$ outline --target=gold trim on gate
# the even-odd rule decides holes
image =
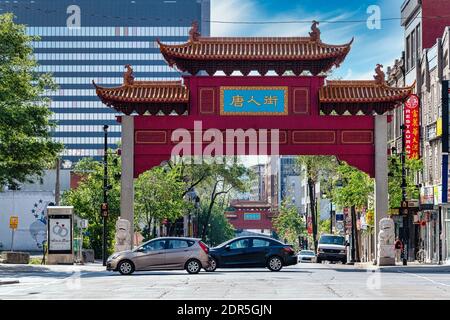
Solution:
[[[225,86],[220,88],[220,115],[242,115],[259,116],[263,115],[268,116],[266,115],[281,116],[288,115],[289,108],[288,99],[289,87],[285,86],[265,86],[267,87],[261,86]],[[224,90],[284,90],[284,107],[283,112],[224,112]]]

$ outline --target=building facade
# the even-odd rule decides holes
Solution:
[[[439,0],[409,0],[404,2],[401,8],[402,24],[404,31],[405,50],[401,58],[395,61],[394,65],[388,68],[388,77],[387,81],[389,85],[401,87],[415,83],[415,93],[420,97],[420,157],[423,162],[423,169],[416,178],[417,185],[420,190],[419,211],[410,215],[409,220],[409,239],[408,246],[409,260],[416,260],[423,251],[424,262],[435,263],[448,260],[449,254],[449,233],[448,192],[448,89],[446,92],[445,81],[450,78],[449,67],[449,61],[448,18],[442,17],[442,12],[450,12],[450,2]],[[393,116],[388,128],[389,145],[399,151],[402,150],[402,133],[400,127],[404,122],[403,108],[398,108],[392,112]]]
[[[52,120],[56,122],[57,126],[52,133],[55,140],[64,143],[63,159],[74,162],[83,157],[93,157],[99,159],[103,153],[103,125],[109,125],[109,146],[115,148],[121,137],[120,124],[116,122],[117,111],[104,107],[97,97],[91,80],[113,86],[122,84],[125,64],[132,64],[136,73],[144,80],[167,80],[178,78],[180,74],[168,66],[161,55],[156,39],[169,43],[183,43],[188,37],[188,32],[193,21],[198,21],[202,34],[209,35],[209,24],[202,21],[209,20],[210,8],[209,0],[180,0],[174,1],[152,0],[139,1],[123,0],[36,0],[32,1],[18,0],[16,1],[0,1],[1,12],[13,12],[16,17],[16,22],[27,25],[28,34],[41,37],[40,41],[33,42],[36,57],[40,65],[37,71],[52,73],[60,89],[47,94],[52,100],[51,109],[54,113]]]

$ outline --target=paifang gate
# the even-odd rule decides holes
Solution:
[[[94,83],[99,97],[107,106],[112,107],[124,114],[118,120],[122,125],[122,170],[121,217],[133,222],[133,179],[143,172],[170,158],[172,151],[179,141],[173,138],[174,131],[181,128],[193,134],[213,129],[224,132],[228,129],[255,129],[256,131],[278,129],[279,155],[334,155],[365,172],[375,178],[375,211],[376,223],[388,213],[387,180],[387,118],[384,114],[406,100],[413,88],[395,88],[386,86],[381,64],[376,66],[374,80],[354,81],[328,81],[322,74],[341,64],[350,50],[353,40],[343,45],[331,45],[323,43],[320,38],[320,31],[314,21],[309,37],[254,37],[224,38],[203,37],[198,33],[197,24],[193,24],[188,42],[177,45],[164,44],[158,41],[161,52],[169,65],[183,72],[182,81],[135,81],[131,66],[127,65],[122,86],[113,88],[102,87]],[[207,146],[209,142],[202,143],[200,148],[192,143],[192,151],[201,153]],[[244,154],[253,153],[247,142]],[[251,71],[258,71],[258,76],[249,76]],[[225,75],[215,76],[216,71],[222,71]],[[238,70],[242,75],[231,75]],[[274,71],[275,75],[266,75],[270,71]],[[201,122],[201,129],[195,126]]]

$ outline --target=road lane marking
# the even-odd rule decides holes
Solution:
[[[418,274],[407,272],[400,270],[396,270],[400,273],[407,274],[414,276],[423,280],[425,280],[430,282],[436,285],[438,285],[446,287],[450,287],[450,285],[440,282],[434,280],[427,277],[418,275]]]

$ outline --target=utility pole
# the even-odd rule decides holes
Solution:
[[[406,179],[406,160],[405,131],[406,127],[403,123],[400,127],[402,134],[402,141],[401,164],[401,168],[402,180],[401,184],[402,196],[402,213],[403,215],[403,210],[407,210],[407,214],[403,216],[403,265],[407,265],[408,257],[409,230],[409,212],[407,207],[403,209],[403,205],[406,201],[407,196],[406,191],[407,184]]]
[[[105,124],[103,128],[104,130],[104,166],[103,189],[103,202],[101,212],[103,219],[103,251],[102,255],[103,261],[103,266],[106,266],[107,254],[107,227],[108,205],[107,193],[108,191],[108,164],[107,160],[108,160],[107,156],[108,148],[108,130],[109,126]]]
[[[55,167],[56,166],[55,193],[55,205],[58,206],[60,205],[60,176],[61,160],[58,156],[56,159]]]

